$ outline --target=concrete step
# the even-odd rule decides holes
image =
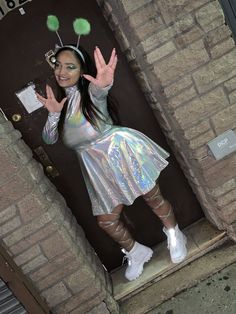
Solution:
[[[178,271],[173,273],[159,281],[142,290],[138,293],[124,300],[120,300],[120,312],[124,314],[142,314],[149,313],[151,310],[156,308],[165,301],[170,299],[188,288],[195,286],[196,284],[228,266],[236,261],[236,244],[231,242],[227,242],[215,249],[185,266]]]
[[[184,232],[187,236],[188,240],[188,256],[186,260],[179,264],[172,264],[170,260],[168,251],[165,242],[160,244],[154,248],[154,255],[151,261],[145,267],[143,274],[136,281],[128,282],[124,277],[125,266],[111,274],[113,283],[114,297],[119,303],[123,312],[127,314],[143,314],[174,295],[196,283],[196,281],[205,278],[214,272],[224,267],[236,259],[236,251],[234,246],[235,253],[224,259],[220,258],[213,264],[211,258],[214,262],[216,258],[212,257],[217,252],[221,257],[221,250],[212,250],[229,240],[224,232],[218,230],[214,227],[205,219],[202,219],[185,229]],[[196,271],[198,263],[205,271]],[[175,284],[175,278],[181,277],[180,284]],[[208,255],[209,259],[211,265],[208,265]],[[228,248],[231,250],[231,243]]]

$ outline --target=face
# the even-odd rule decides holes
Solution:
[[[72,51],[66,50],[61,52],[60,52],[57,57],[54,70],[55,77],[59,86],[63,87],[63,88],[75,86],[78,81],[81,75],[81,66],[78,60]]]

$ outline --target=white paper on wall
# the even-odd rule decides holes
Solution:
[[[39,101],[36,96],[34,88],[36,87],[34,86],[36,85],[32,84],[30,85],[29,85],[23,89],[15,93],[25,108],[28,113],[31,113],[36,110],[43,106]]]

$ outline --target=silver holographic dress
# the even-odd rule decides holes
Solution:
[[[80,108],[80,93],[77,87],[66,88],[66,92],[68,100],[68,107],[65,120],[63,132],[63,139],[65,144],[76,151],[80,164],[92,205],[93,214],[96,215],[111,213],[112,209],[120,204],[131,205],[138,196],[145,194],[153,188],[160,173],[169,163],[165,160],[169,155],[166,151],[142,133],[136,130],[124,127],[114,126],[108,113],[107,108],[107,96],[110,86],[106,88],[101,89],[90,83],[89,88],[90,97],[92,101],[106,117],[106,121],[98,119],[98,128],[96,129],[86,120]],[[60,113],[49,113],[48,118],[43,130],[43,139],[48,144],[52,144],[56,142],[58,138],[58,130],[57,128],[60,117]]]

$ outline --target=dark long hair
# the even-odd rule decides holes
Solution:
[[[96,128],[97,127],[96,123],[96,119],[100,119],[105,120],[102,113],[92,102],[88,91],[88,87],[90,82],[81,76],[78,81],[77,85],[81,95],[81,106],[82,112],[87,120]],[[79,49],[83,55],[84,59],[83,61],[81,57],[73,48],[68,47],[63,47],[59,49],[55,55],[55,59],[63,51],[67,50],[71,51],[80,63],[83,74],[88,74],[94,77],[96,76],[96,68],[91,58],[87,52],[84,48],[80,46]],[[110,116],[112,120],[114,125],[119,125],[120,123],[117,106],[115,101],[112,96],[108,94],[107,101],[107,109]],[[62,110],[61,115],[59,126],[59,130],[61,131],[63,127],[67,109],[68,103],[66,102]],[[57,85],[58,89],[58,95],[61,100],[64,96],[65,98],[65,93],[64,89]]]

